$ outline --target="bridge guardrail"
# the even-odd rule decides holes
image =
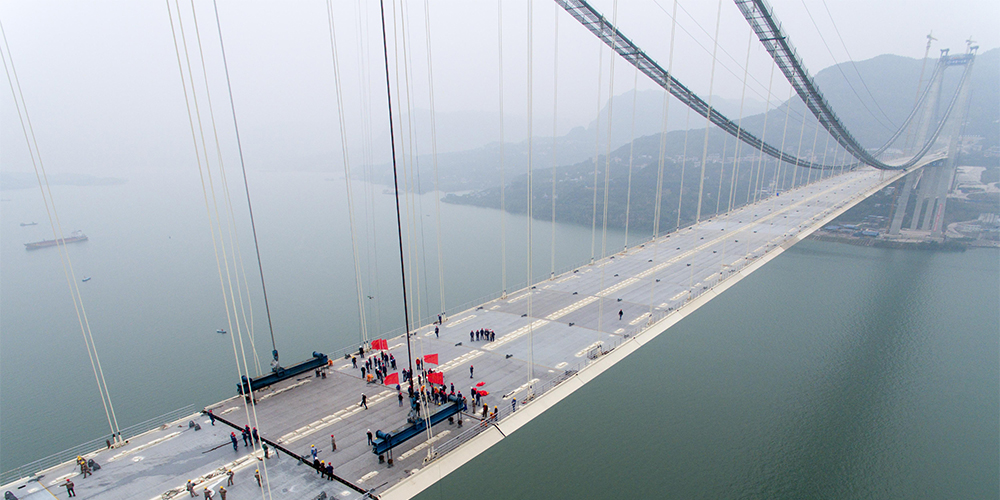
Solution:
[[[78,456],[86,455],[106,448],[105,437],[100,437],[17,467],[0,473],[0,485],[4,485],[21,478],[33,476],[37,473],[71,460]],[[120,430],[122,439],[127,440],[165,424],[195,413],[194,405],[188,405],[147,420],[132,425]]]

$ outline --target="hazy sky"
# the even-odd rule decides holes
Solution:
[[[53,171],[126,172],[143,165],[170,165],[191,160],[191,136],[166,1],[12,1],[0,2],[0,17],[43,155]],[[325,3],[321,1],[261,2],[219,0],[218,7],[235,100],[248,158],[267,158],[255,166],[266,168],[287,155],[324,155],[339,149],[335,87]],[[1000,2],[919,0],[873,2],[856,0],[774,0],[774,10],[812,74],[838,61],[861,60],[888,53],[921,58],[929,31],[938,38],[930,55],[945,47],[962,52],[970,34],[984,50],[1000,46]],[[558,132],[589,123],[609,93],[610,51],[551,1],[533,1],[533,131],[536,136],[552,134],[553,77],[558,74]],[[674,74],[698,94],[740,99],[742,67],[751,48],[747,98],[765,102],[772,63],[731,1],[679,0],[673,64]],[[443,113],[466,111],[498,112],[498,2],[429,0],[436,111]],[[364,127],[362,102],[370,102],[374,135],[386,128],[384,77],[377,2],[333,1],[346,123],[351,144],[360,144]],[[424,2],[410,2],[394,13],[388,2],[390,54],[397,103],[423,109],[429,106]],[[523,136],[527,125],[527,1],[503,1],[504,105],[510,136]],[[665,67],[669,64],[672,0],[631,0],[618,2],[617,21],[622,31]],[[223,144],[232,145],[232,125],[212,2],[194,0],[213,108]],[[9,86],[0,95],[0,170],[31,170]],[[178,2],[194,80],[204,115],[208,111],[190,0]],[[620,59],[614,61],[613,93],[620,94],[633,88],[635,70]],[[772,105],[786,98],[789,88],[778,72],[771,87]],[[713,39],[720,6],[718,61],[711,84]],[[613,0],[595,0],[592,4],[609,18],[615,17]],[[177,5],[169,2],[174,28],[180,38]],[[558,11],[558,73],[554,72],[554,44]],[[406,25],[406,44],[391,35]],[[603,61],[600,99],[598,95],[598,59]],[[654,88],[640,75],[638,89]],[[412,77],[407,87],[404,66]]]

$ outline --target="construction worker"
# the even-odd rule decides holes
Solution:
[[[255,472],[255,478],[258,483],[258,487],[262,487],[261,475],[260,474],[259,469],[256,469]]]
[[[74,489],[74,484],[70,479],[66,479],[66,481],[62,486],[66,487],[67,491],[69,497],[75,497],[76,495]]]

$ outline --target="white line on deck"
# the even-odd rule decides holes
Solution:
[[[400,455],[398,459],[402,460],[406,459],[427,447],[450,433],[450,430],[445,430],[440,433],[436,435],[424,442],[418,445],[412,449]]]
[[[520,328],[511,333],[504,336],[484,347],[487,350],[493,350],[505,343],[509,342],[527,334],[532,329],[537,329],[544,325],[549,323],[549,321],[542,319],[538,319],[527,325]]]
[[[593,349],[598,347],[602,345],[602,341],[598,341],[593,343],[581,350],[576,353],[574,357],[582,357]],[[556,367],[559,368],[559,366]]]
[[[592,303],[598,300],[598,297],[593,296],[589,296],[585,298],[559,310],[547,316],[546,319],[553,321],[558,319],[587,305]]]
[[[476,317],[476,315],[475,314],[471,314],[467,316],[457,320],[449,321],[447,326],[450,328],[458,325],[464,322]]]

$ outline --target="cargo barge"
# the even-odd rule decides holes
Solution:
[[[25,243],[26,250],[31,250],[63,244],[87,241],[88,237],[81,231],[77,230],[72,233],[70,237],[53,240],[46,240],[35,242]]]

